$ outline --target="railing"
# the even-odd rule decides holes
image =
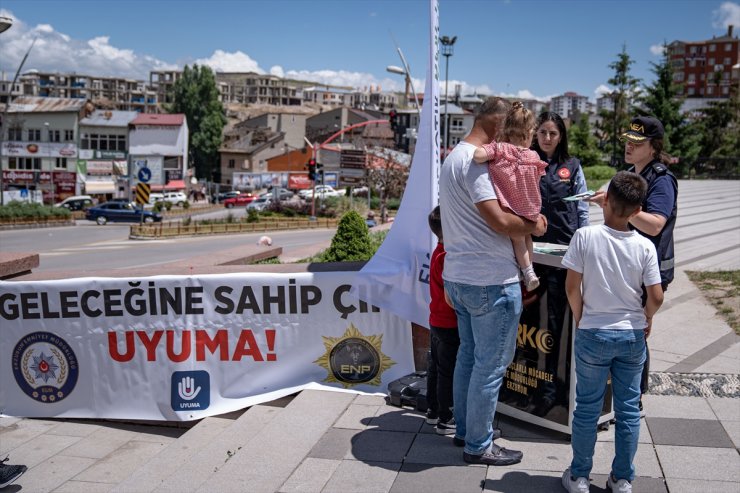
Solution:
[[[187,224],[180,222],[164,222],[156,224],[130,225],[130,237],[143,238],[162,238],[182,236],[242,233],[250,233],[285,230],[332,228],[337,227],[338,219],[334,218],[319,218],[312,220],[305,218],[262,218],[257,222],[248,223],[244,221],[228,223],[210,223],[194,222]]]

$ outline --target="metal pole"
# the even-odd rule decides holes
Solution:
[[[3,167],[2,154],[4,135],[9,129],[7,121],[7,115],[12,99],[12,92],[23,66],[27,59],[37,39],[38,38],[34,38],[33,42],[24,56],[16,72],[8,92],[7,100],[2,115],[2,119],[0,129],[0,205],[4,205],[4,190]]]
[[[445,115],[444,122],[445,126],[444,145],[444,158],[446,158],[448,151],[449,127],[448,99],[448,84],[449,62],[450,54],[445,54],[446,62],[445,89]]]

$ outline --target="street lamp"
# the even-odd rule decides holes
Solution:
[[[0,33],[1,33],[9,29],[13,24],[13,19],[9,17],[4,16],[0,16]]]
[[[457,39],[456,35],[451,38],[447,36],[443,36],[439,39],[442,46],[442,54],[446,60],[445,89],[445,119],[444,152],[446,157],[448,152],[449,138],[449,122],[448,101],[449,59],[454,53],[454,45]]]
[[[46,147],[47,151],[47,157],[49,160],[49,166],[50,170],[49,174],[50,178],[51,198],[51,204],[53,205],[56,199],[55,195],[54,170],[56,166],[52,159],[52,142],[50,130],[49,131],[50,123],[48,122],[44,122],[44,125],[47,138],[47,143]],[[40,172],[43,172],[43,163],[42,166]],[[43,140],[43,137],[40,139]]]

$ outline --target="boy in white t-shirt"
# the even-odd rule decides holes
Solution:
[[[629,228],[628,221],[639,212],[647,190],[647,184],[639,174],[624,171],[616,174],[609,186],[604,204],[604,224],[577,229],[561,264],[567,268],[566,292],[577,326],[574,349],[576,364],[576,403],[572,425],[572,443],[573,460],[562,476],[562,485],[568,492],[588,492],[597,432],[597,423],[607,386],[607,378],[611,374],[616,422],[615,433],[615,454],[607,484],[607,490],[622,493],[631,492],[635,471],[633,460],[637,449],[640,425],[639,405],[641,372],[646,356],[645,340],[650,333],[653,316],[664,301],[656,250],[649,240]],[[647,303],[643,309],[641,299],[644,285],[647,293]]]

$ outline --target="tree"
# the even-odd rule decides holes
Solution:
[[[611,165],[615,167],[623,167],[622,161],[623,149],[618,137],[626,130],[633,115],[631,114],[633,103],[638,94],[640,80],[630,75],[630,67],[635,63],[626,51],[626,46],[623,45],[622,50],[617,56],[617,60],[611,63],[608,67],[614,70],[614,75],[607,81],[614,89],[610,95],[613,102],[613,110],[600,110],[601,121],[597,127],[601,138],[604,150],[611,156]]]
[[[390,149],[379,147],[375,147],[368,151],[369,156],[368,160],[367,179],[368,185],[370,190],[378,190],[380,193],[380,204],[381,222],[385,224],[387,212],[387,203],[389,198],[398,198],[403,194],[408,176],[409,168],[400,161],[400,154]]]
[[[176,81],[173,87],[173,93],[174,103],[165,107],[169,112],[185,114],[189,131],[189,147],[195,162],[196,176],[213,180],[214,176],[214,170],[218,170],[218,153],[222,140],[222,130],[226,123],[225,111],[219,97],[214,75],[209,67],[196,65],[191,68],[186,65],[182,73],[181,78]]]
[[[344,214],[339,222],[336,233],[328,250],[323,254],[323,261],[328,262],[357,261],[369,260],[372,256],[374,252],[371,244],[367,226],[362,218],[357,212],[352,210]]]
[[[578,114],[574,116],[575,123],[572,124],[568,130],[568,141],[569,153],[579,159],[583,167],[604,164],[604,154],[599,148],[597,139],[593,133],[589,120],[588,114]]]
[[[665,127],[664,146],[665,152],[679,158],[679,167],[685,173],[687,164],[695,159],[699,151],[699,137],[690,127],[688,119],[681,111],[683,101],[681,85],[675,82],[668,46],[664,43],[662,57],[659,63],[651,63],[651,70],[656,77],[655,81],[646,88],[640,99],[642,106],[640,113],[656,117]],[[674,167],[674,172],[680,171]]]
[[[737,169],[740,158],[740,93],[736,92],[728,99],[710,103],[708,107],[699,110],[698,117],[691,128],[700,138],[699,146],[700,146],[699,156],[704,159],[710,158],[720,163],[724,161],[727,167]]]

